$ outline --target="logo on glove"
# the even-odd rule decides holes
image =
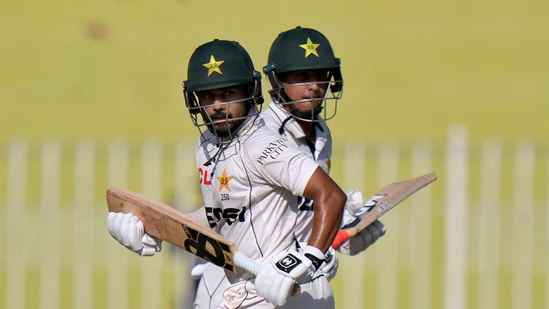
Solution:
[[[288,255],[276,263],[276,267],[282,271],[289,273],[296,267],[303,262],[299,259],[294,256],[295,255],[289,254]]]

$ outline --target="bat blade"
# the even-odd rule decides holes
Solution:
[[[189,252],[209,262],[233,272],[237,273],[238,269],[235,266],[234,257],[238,250],[234,244],[229,240],[209,229],[195,222],[189,217],[169,206],[134,192],[117,188],[109,188],[106,193],[107,197],[107,202],[109,211],[114,212],[131,213],[136,216],[143,222],[144,228],[146,233],[157,237]]]
[[[435,173],[429,173],[418,177],[398,182],[392,183],[384,187],[375,194],[365,205],[373,207],[359,223],[354,226],[347,229],[340,230],[337,235],[332,244],[333,249],[337,249],[351,237],[357,234],[396,206],[410,196],[421,189],[433,182],[437,179]]]

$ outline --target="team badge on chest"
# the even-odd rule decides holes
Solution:
[[[234,178],[231,176],[227,176],[226,169],[224,169],[222,175],[217,177],[217,178],[219,182],[219,191],[223,190],[221,189],[226,189],[227,191],[231,191],[229,184],[229,182]]]

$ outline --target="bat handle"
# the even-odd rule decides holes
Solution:
[[[340,248],[342,244],[346,242],[351,236],[347,230],[340,230],[337,234],[333,242],[332,243],[332,248],[336,250]]]
[[[257,275],[261,269],[261,265],[239,251],[237,251],[234,255],[234,262],[235,266],[239,267],[255,275]],[[300,286],[297,284],[295,284],[292,289],[292,296],[295,296],[301,292]]]
[[[234,256],[234,263],[236,266],[241,268],[255,275],[257,275],[261,268],[261,265],[257,263],[253,260],[239,251],[237,251]]]

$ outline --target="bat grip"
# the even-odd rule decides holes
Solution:
[[[247,256],[243,254],[239,251],[238,251],[234,254],[234,258],[233,256],[235,266],[239,267],[257,276],[262,266],[251,259]],[[295,284],[292,289],[292,296],[295,296],[300,293],[301,290],[299,285]]]
[[[241,268],[255,275],[257,275],[261,267],[262,266],[251,259],[247,256],[243,254],[239,251],[237,251],[234,256],[234,263],[236,266]]]
[[[351,236],[347,230],[340,230],[337,234],[333,242],[332,243],[332,248],[336,250],[340,248],[342,244],[349,240],[350,236]]]

